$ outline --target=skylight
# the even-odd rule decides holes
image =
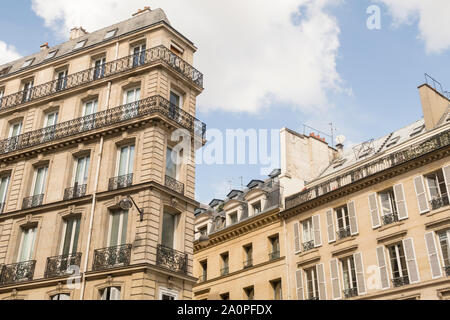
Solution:
[[[56,54],[58,50],[54,50],[54,51],[49,52],[46,57],[45,60],[55,57]]]
[[[22,68],[25,68],[30,66],[34,60],[34,58],[32,59],[27,60],[23,63]]]
[[[386,148],[388,148],[396,144],[398,144],[396,143],[400,140],[400,136],[396,136],[398,137],[391,138],[388,142],[387,141]]]
[[[422,132],[425,127],[425,125],[424,125],[414,128],[410,134],[411,137],[418,134]]]
[[[75,45],[74,50],[75,50],[83,48],[86,43],[87,40],[83,40],[79,42]]]
[[[115,30],[111,30],[107,32],[104,38],[104,39],[108,39],[114,36],[115,36],[115,35],[117,31],[117,29],[113,29]]]

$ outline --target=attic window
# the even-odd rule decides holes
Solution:
[[[49,52],[46,57],[45,60],[50,59],[54,57],[55,57],[56,54],[58,50],[54,50],[54,51]]]
[[[83,40],[79,42],[75,45],[75,46],[73,50],[77,50],[83,48],[86,43],[87,40]]]
[[[413,130],[410,134],[411,137],[416,135],[422,132],[425,127],[425,125],[424,125],[417,127],[413,129]]]
[[[387,142],[386,147],[387,148],[388,148],[396,144],[397,144],[400,139],[400,136],[399,136],[392,138]]]
[[[348,159],[342,159],[333,166],[333,169],[336,169],[342,167],[347,160]]]
[[[176,44],[172,42],[170,48],[171,51],[177,55],[182,56],[184,52],[184,49],[179,46]]]
[[[10,67],[6,67],[0,70],[0,76],[6,75],[9,71]]]
[[[115,30],[111,30],[107,32],[104,38],[104,39],[108,39],[115,36],[117,31],[117,29],[113,29]]]
[[[28,67],[33,63],[34,59],[34,58],[32,59],[26,60],[23,64],[21,68],[25,68]]]

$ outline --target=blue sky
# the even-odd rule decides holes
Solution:
[[[325,88],[327,96],[326,108],[302,108],[282,99],[272,101],[263,108],[254,108],[249,112],[240,112],[233,107],[208,108],[211,98],[199,99],[199,104],[203,104],[197,116],[211,128],[224,129],[278,129],[286,127],[303,132],[302,125],[307,124],[324,131],[329,131],[328,123],[333,122],[339,134],[344,134],[349,142],[357,143],[389,133],[422,117],[422,112],[417,87],[424,82],[424,72],[429,73],[450,89],[450,75],[446,70],[450,56],[450,49],[430,50],[427,46],[426,32],[420,36],[423,25],[418,25],[424,10],[432,10],[421,7],[412,13],[407,21],[394,26],[393,22],[396,17],[392,10],[399,9],[390,6],[391,0],[383,0],[379,3],[381,10],[381,30],[369,30],[366,26],[367,15],[365,9],[375,1],[363,0],[347,0],[322,8],[327,15],[332,16],[340,30],[338,35],[339,45],[335,55],[335,69],[340,78],[340,90]],[[30,0],[0,1],[0,11],[9,13],[0,20],[0,40],[14,47],[21,56],[35,52],[43,42],[54,44],[64,40],[58,29],[58,19],[68,21],[68,17],[56,15],[52,23],[43,18],[36,13],[32,8]],[[197,170],[197,199],[203,202],[208,202],[214,197],[224,197],[228,192],[228,180],[235,187],[239,187],[242,179],[244,186],[253,178],[261,178],[259,165],[198,165]],[[185,23],[189,38],[197,44],[201,58],[196,66],[205,73],[205,94],[208,98],[208,89],[215,93],[212,82],[218,77],[203,59],[214,54],[207,45],[201,46],[203,37],[207,39],[208,35],[198,33],[195,28],[178,18],[173,8],[165,12],[176,28],[183,33]],[[229,74],[237,83],[242,76],[237,68]],[[309,75],[312,80],[314,75],[305,74],[298,88],[308,82]],[[260,65],[255,67],[263,72],[265,66]],[[172,14],[178,24],[171,20]],[[449,30],[450,22],[445,22]],[[165,5],[158,5],[164,9]],[[276,66],[277,60],[272,62]]]

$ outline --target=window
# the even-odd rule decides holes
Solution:
[[[140,89],[141,88],[135,88],[133,89],[127,90],[124,95],[124,103],[126,106],[124,110],[123,118],[124,120],[133,118],[137,116],[139,111]]]
[[[405,255],[402,242],[388,247],[390,261],[391,263],[391,268],[393,279],[394,287],[403,286],[401,285],[409,284],[409,280]]]
[[[381,212],[382,216],[383,224],[387,225],[395,222],[399,221],[399,219],[396,205],[394,192],[393,189],[390,189],[379,193],[379,195],[381,206]]]
[[[23,86],[22,99],[22,103],[24,103],[30,101],[32,97],[33,85],[33,81],[27,81],[29,82],[25,82]]]
[[[119,151],[118,176],[123,176],[132,174],[133,172],[134,153],[135,147],[134,145],[129,145],[127,146],[121,147]]]
[[[90,100],[92,101],[85,102],[83,109],[82,115],[83,117],[91,115],[96,113],[97,111],[98,104],[98,100]]]
[[[279,236],[277,235],[269,238],[271,254],[270,252],[269,256],[270,260],[278,259],[280,256],[280,251]]]
[[[425,125],[421,125],[421,126],[416,127],[411,131],[410,135],[411,137],[416,135],[420,133],[425,129]]]
[[[50,59],[56,56],[56,55],[58,51],[59,50],[53,50],[55,51],[50,51],[47,55],[45,59],[45,60]]]
[[[106,62],[106,58],[104,57],[94,61],[94,80],[104,77],[105,71]]]
[[[133,61],[133,67],[136,67],[141,65],[145,63],[146,57],[146,45],[144,44],[136,46],[132,49]]]
[[[10,124],[10,127],[8,135],[9,140],[9,144],[6,149],[8,152],[14,151],[17,149],[19,141],[19,136],[21,133],[22,125],[22,121],[17,121],[15,122]]]
[[[314,249],[313,226],[312,218],[309,218],[301,223],[302,227],[302,241],[303,251],[308,251]]]
[[[79,218],[64,219],[63,234],[62,242],[61,246],[60,255],[71,255],[77,253],[78,239],[79,239],[80,223],[81,219]],[[69,266],[72,264],[68,264],[68,268]]]
[[[117,287],[108,287],[100,291],[101,299],[102,300],[120,300],[121,290],[121,288]]]
[[[56,294],[51,297],[51,300],[70,300],[70,294]]]
[[[182,109],[183,102],[182,95],[172,89],[170,92],[170,99],[169,114],[169,118],[176,120],[181,116],[179,110]]]
[[[0,88],[0,107],[1,109],[4,95],[4,88]]]
[[[244,293],[247,300],[254,300],[254,286],[249,286],[251,287],[244,288]]]
[[[31,196],[35,196],[42,195],[44,194],[46,179],[48,170],[48,166],[42,166],[35,169],[33,183],[31,191]]]
[[[162,237],[161,244],[165,247],[174,249],[175,234],[177,222],[177,215],[165,212],[164,211],[163,216]]]
[[[170,46],[170,50],[177,55],[181,57],[183,54],[184,50],[179,46],[173,43]]]
[[[247,268],[253,266],[253,261],[252,257],[253,253],[253,248],[252,244],[251,244],[244,246],[244,268]]]
[[[8,189],[10,178],[9,174],[8,176],[4,176],[0,177],[0,214],[2,213],[6,202],[7,191]]]
[[[21,68],[25,68],[28,67],[33,63],[34,59],[34,58],[32,59],[26,60],[23,64]]]
[[[52,141],[54,137],[55,127],[57,123],[58,119],[58,112],[56,111],[57,112],[52,112],[48,113],[45,115],[44,126],[44,133],[43,137],[42,142]]]
[[[200,264],[201,271],[202,273],[200,278],[200,282],[203,282],[207,280],[207,261],[205,260],[203,261],[201,261]]]
[[[199,232],[201,236],[206,235],[207,235],[207,226],[205,226],[200,228],[199,227]]]
[[[261,213],[261,201],[258,201],[258,202],[252,205],[253,209],[253,211],[255,215]]]
[[[350,227],[350,223],[347,205],[339,208],[335,209],[338,232],[338,236],[340,240],[341,239],[351,236]]]
[[[56,91],[60,91],[65,89],[67,85],[67,81],[68,71],[67,69],[59,72],[58,72],[57,76],[56,87]]]
[[[87,41],[88,40],[83,40],[81,41],[80,41],[75,45],[73,50],[77,50],[83,48],[85,45]]]
[[[113,247],[120,246],[126,244],[127,236],[128,212],[127,210],[117,209],[119,210],[114,210],[110,212],[109,227],[108,229],[109,231],[107,247]]]
[[[434,210],[439,208],[445,206],[449,205],[449,200],[444,176],[442,169],[424,176],[428,186],[428,190],[431,201],[432,209]]]
[[[7,66],[9,67],[6,67],[2,69],[0,69],[0,76],[2,76],[6,75],[9,71],[11,67],[12,66]]]
[[[347,298],[353,297],[358,295],[357,283],[356,274],[355,264],[353,255],[351,256],[350,256],[340,260],[342,269],[344,289],[344,296]]]
[[[166,176],[167,176],[173,179],[178,180],[178,154],[171,149],[172,148],[167,148],[166,155]]]
[[[270,281],[273,292],[273,300],[282,300],[282,292],[281,279],[277,279],[277,280]]]
[[[450,276],[450,229],[447,229],[447,230],[439,232],[438,235],[443,259],[444,263],[444,270],[447,276]]]
[[[319,298],[319,291],[317,274],[316,267],[314,267],[305,270],[306,280],[306,285],[307,299],[310,300],[318,300]]]
[[[229,293],[222,293],[224,294],[220,294],[221,301],[222,300],[230,300],[230,296]]]
[[[222,262],[221,275],[223,276],[229,274],[229,253],[227,252],[222,254],[221,255],[221,264]]]
[[[230,225],[232,225],[238,222],[238,216],[237,212],[232,212],[234,213],[230,213],[229,216],[230,221]]]
[[[87,185],[88,173],[89,172],[90,156],[88,155],[86,156],[79,157],[75,159],[75,163],[72,184],[76,190],[78,186],[80,186]]]
[[[26,228],[28,229],[23,228],[21,231],[21,237],[17,262],[24,262],[32,260],[35,241],[37,229],[36,227],[31,227],[33,228]]]
[[[113,29],[115,30],[111,30],[107,32],[104,38],[104,39],[108,39],[114,36],[115,36],[115,35],[117,31],[117,29]]]
[[[160,288],[159,293],[159,300],[177,300],[178,298],[178,292],[164,288]]]

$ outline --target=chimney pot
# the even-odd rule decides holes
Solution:
[[[45,50],[49,48],[48,42],[43,44],[40,46],[41,51]]]
[[[133,17],[141,14],[147,12],[151,12],[151,8],[149,6],[145,6],[144,9],[138,9],[138,11],[136,13],[132,14]]]

